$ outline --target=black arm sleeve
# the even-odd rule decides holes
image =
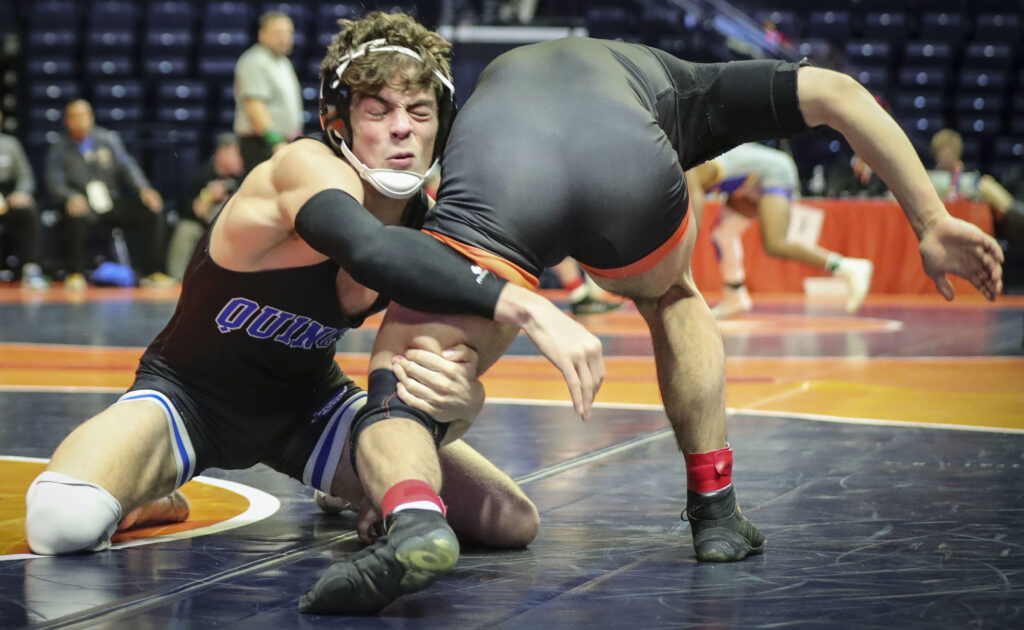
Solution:
[[[358,282],[387,296],[406,307],[426,312],[441,313],[466,313],[492,319],[499,295],[506,281],[490,273],[472,269],[472,263],[441,242],[425,234],[405,227],[384,225],[364,208],[354,197],[339,189],[328,189],[318,193],[308,200],[296,215],[295,226],[297,232],[312,248],[332,258]]]

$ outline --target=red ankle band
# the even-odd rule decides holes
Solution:
[[[582,276],[575,280],[567,282],[563,285],[563,289],[570,291],[570,292],[583,285],[584,283]]]
[[[687,476],[687,488],[691,491],[703,493],[713,492],[722,489],[731,484],[731,476],[733,460],[733,450],[727,446],[725,448],[705,453],[685,453]]]
[[[443,515],[446,515],[447,508],[443,501],[428,483],[420,480],[404,480],[392,486],[385,494],[381,502],[382,518],[386,519],[395,508],[408,503],[419,501],[427,501],[433,503],[439,507]]]

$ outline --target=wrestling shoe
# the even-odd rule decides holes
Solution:
[[[748,290],[744,285],[737,289],[726,287],[723,299],[715,307],[711,309],[712,313],[716,319],[724,319],[736,315],[752,311],[752,302]]]
[[[575,315],[588,315],[601,314],[617,310],[623,306],[623,302],[603,300],[588,295],[581,299],[573,302],[570,305],[571,312]]]
[[[386,529],[387,534],[379,538],[375,543],[328,567],[314,586],[300,598],[299,612],[315,614],[361,615],[375,614],[400,596],[421,590],[454,567],[459,555],[459,545],[455,535],[442,514],[428,510],[408,509],[388,516]]]
[[[848,297],[845,308],[848,313],[854,313],[858,311],[869,290],[873,274],[873,264],[870,260],[855,258],[843,258],[833,275],[844,279],[848,287]]]
[[[686,509],[680,517],[690,523],[697,560],[709,562],[724,562],[739,561],[750,555],[764,553],[766,540],[763,534],[747,519],[743,516],[737,503],[733,486],[728,487],[711,496],[688,491]]]

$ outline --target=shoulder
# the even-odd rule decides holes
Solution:
[[[272,158],[273,178],[275,187],[282,192],[292,191],[296,192],[305,191],[299,196],[308,198],[317,192],[331,188],[337,188],[343,190],[362,202],[363,198],[363,186],[357,173],[345,160],[339,157],[328,147],[313,139],[305,138],[293,142]]]

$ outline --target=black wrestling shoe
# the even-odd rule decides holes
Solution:
[[[747,519],[742,515],[736,500],[734,489],[732,485],[713,496],[708,496],[688,491],[686,509],[680,517],[690,522],[697,559],[701,561],[714,562],[740,561],[750,555],[764,553],[766,541],[765,536]]]
[[[617,301],[612,301],[597,299],[590,296],[586,296],[581,300],[570,303],[571,312],[575,315],[590,315],[607,313],[618,309],[622,307],[625,302]]]
[[[387,533],[370,546],[330,566],[311,589],[300,598],[299,612],[315,614],[364,615],[377,613],[401,595],[421,590],[454,567],[459,555],[459,545],[455,535],[442,514],[427,510],[408,509],[388,517]]]

